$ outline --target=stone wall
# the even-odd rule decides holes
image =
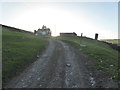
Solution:
[[[2,26],[2,30],[8,30],[12,31],[25,33],[34,34],[33,32],[28,31],[20,29],[14,27],[3,25],[0,25],[1,26]]]
[[[107,44],[112,48],[120,52],[120,46],[116,44],[110,43],[103,41],[101,41]]]

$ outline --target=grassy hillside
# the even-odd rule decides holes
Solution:
[[[17,32],[5,30],[2,30],[2,41],[3,39],[2,44],[2,70],[3,76],[2,74],[3,80],[3,84],[6,80],[7,81],[13,76],[17,74],[21,71],[31,63],[36,60],[36,57],[38,53],[42,52],[43,48],[44,49],[48,42],[47,43],[47,39],[46,39],[36,36],[24,33]]]
[[[118,76],[118,73],[120,74],[120,72],[118,72],[118,59],[118,55],[120,58],[120,53],[117,52],[119,51],[114,50],[111,48],[106,44],[96,40],[86,38],[74,37],[57,37],[57,39],[66,41],[67,42],[79,49],[79,50],[87,55],[88,55],[89,58],[95,62],[95,66],[98,70],[102,70],[103,71],[109,76],[113,78],[117,79],[119,78],[120,80],[120,76]],[[81,46],[80,45],[80,44],[83,45],[83,47]],[[87,46],[84,46],[85,44]]]
[[[105,41],[111,43],[120,45],[120,39],[103,39],[100,41]]]

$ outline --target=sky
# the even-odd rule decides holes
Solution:
[[[37,30],[38,28],[42,28],[43,24],[44,25],[51,29],[53,37],[59,35],[60,32],[75,32],[78,34],[76,35],[81,35],[82,32],[83,34],[83,36],[88,36],[86,37],[94,38],[96,32],[97,33],[99,34],[99,39],[117,39],[118,37],[118,2],[1,2],[0,5],[0,24],[2,24],[18,28],[26,30],[31,31]]]

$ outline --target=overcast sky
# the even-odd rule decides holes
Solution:
[[[42,27],[42,25],[45,25],[52,30],[52,35],[59,35],[60,32],[76,32],[79,36],[82,32],[84,34],[82,35],[89,37],[94,38],[94,34],[97,33],[99,34],[99,39],[114,39],[118,38],[118,3],[116,2],[55,2],[57,3],[53,2],[2,2],[0,3],[1,7],[1,12],[0,12],[2,16],[0,16],[0,23],[6,25],[22,29],[30,31],[38,30],[37,29]]]

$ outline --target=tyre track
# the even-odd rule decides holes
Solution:
[[[46,49],[39,57],[34,63],[27,68],[19,75],[12,79],[5,87],[6,88],[91,88],[98,87],[102,85],[103,87],[103,85],[101,82],[99,86],[98,83],[95,82],[99,82],[100,78],[99,80],[95,79],[95,75],[92,75],[96,73],[96,72],[93,68],[91,62],[87,59],[85,55],[82,54],[77,50],[68,44],[64,42],[56,40],[49,40],[49,44]],[[106,87],[108,87],[107,85],[106,83]]]

